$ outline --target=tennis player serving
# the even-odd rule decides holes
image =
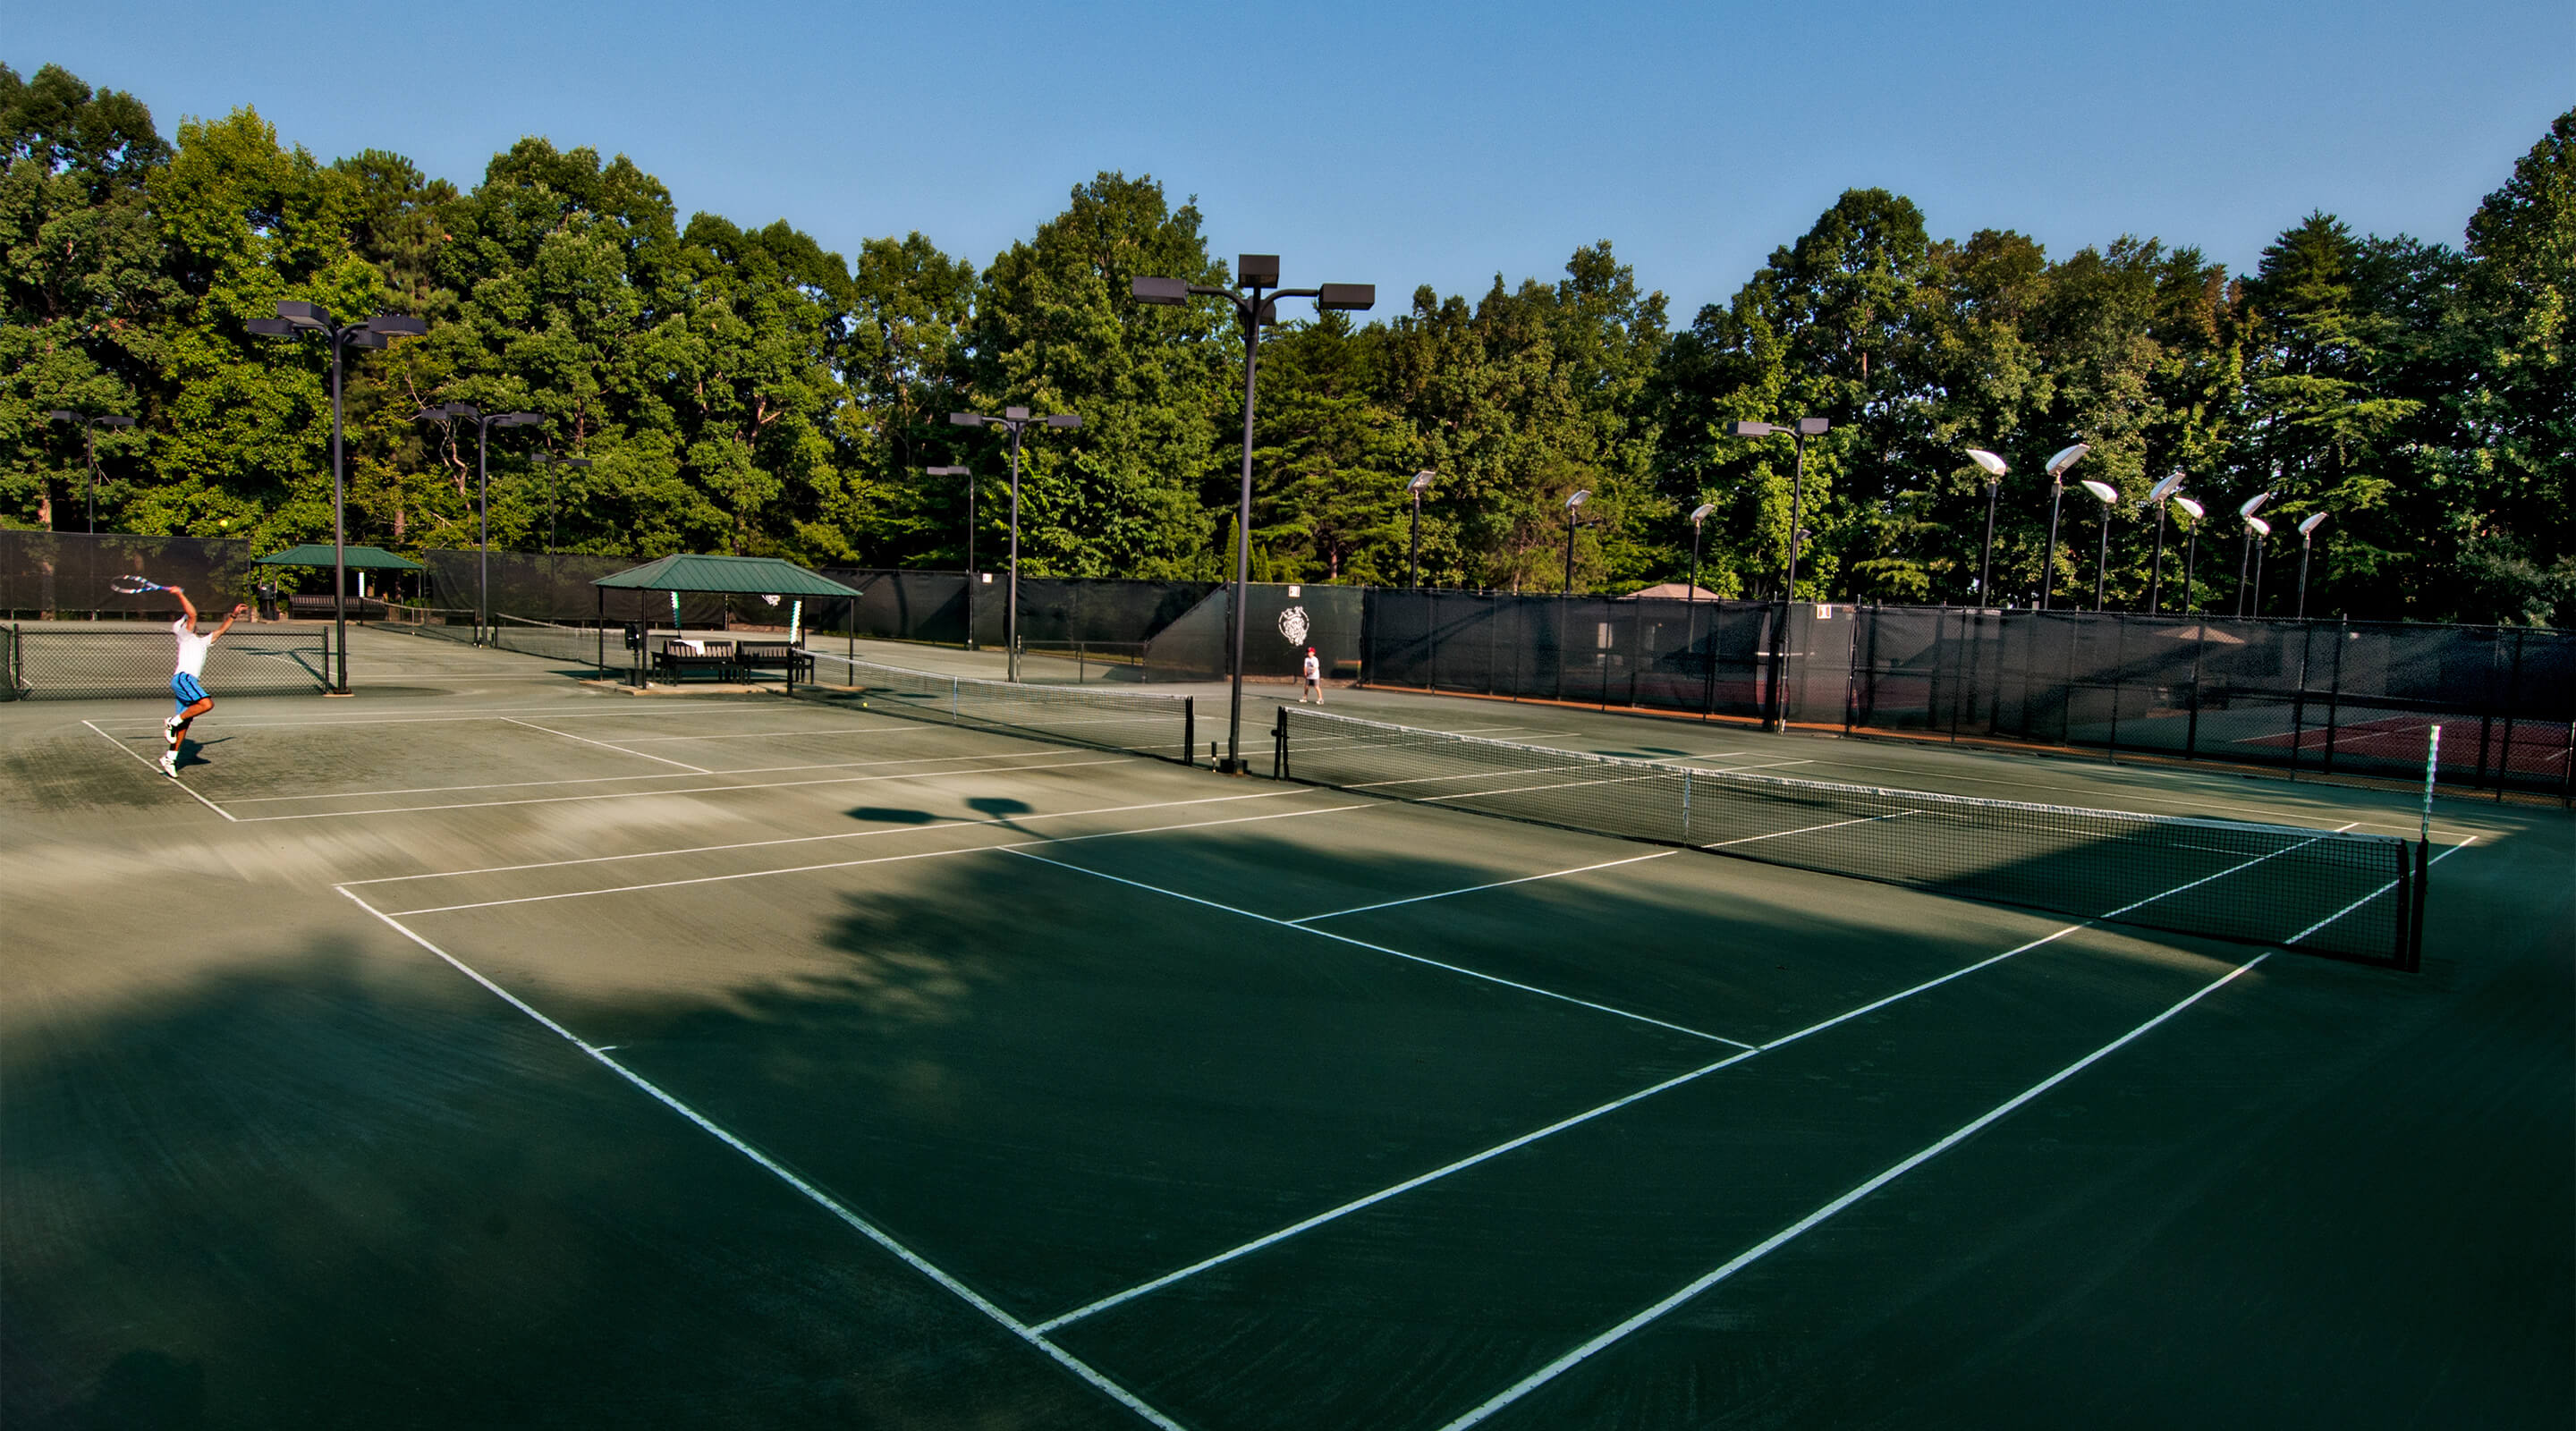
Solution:
[[[181,589],[176,586],[163,588],[178,598],[185,614],[170,625],[177,642],[176,664],[170,687],[177,710],[164,723],[169,748],[156,764],[163,774],[176,781],[181,744],[192,722],[212,710],[214,702],[200,682],[213,643],[227,633],[236,620],[247,611],[246,605],[238,604],[210,634],[196,634],[199,613]]]

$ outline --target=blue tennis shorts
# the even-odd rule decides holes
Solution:
[[[195,703],[210,698],[197,678],[184,672],[173,674],[170,685],[171,693],[180,711]]]

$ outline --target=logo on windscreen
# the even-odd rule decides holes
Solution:
[[[1308,614],[1303,607],[1289,607],[1281,613],[1277,625],[1282,636],[1292,645],[1305,645],[1311,629]]]

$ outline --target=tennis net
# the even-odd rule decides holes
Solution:
[[[849,689],[803,688],[797,695],[836,702],[863,700],[872,711],[1033,736],[1057,742],[1125,751],[1193,763],[1194,703],[1188,696],[1010,683],[916,671],[815,651],[816,679]]]
[[[2093,920],[2307,950],[2413,968],[2417,956],[2412,915],[2424,893],[2417,850],[2400,838],[2325,830],[2053,806],[1843,784],[1577,753],[1283,708],[1275,731],[1277,774],[1300,782],[1623,838],[1665,844]]]

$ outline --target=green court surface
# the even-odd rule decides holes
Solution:
[[[2182,1425],[2563,1427],[2576,1417],[2576,992],[2570,985],[2576,826],[2563,810],[2443,800],[2421,974],[2066,918],[920,720],[849,701],[625,694],[575,684],[537,659],[358,631],[351,698],[221,699],[176,785],[151,770],[163,705],[139,701],[0,704],[0,848],[7,870],[0,1088],[0,1413],[12,1427],[513,1426],[1427,1428]],[[1757,733],[1526,706],[1334,690],[1332,710],[1540,745],[2032,801],[2413,834],[2409,799],[2336,787]],[[1248,698],[1246,752],[1266,771],[1269,712],[1285,686]],[[1224,734],[1223,688],[1199,687],[1199,743]]]

